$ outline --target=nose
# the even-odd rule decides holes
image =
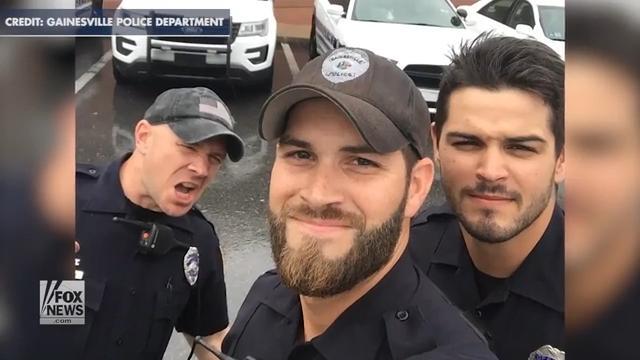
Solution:
[[[188,168],[189,170],[199,177],[207,177],[209,173],[211,166],[207,155],[200,152],[196,152],[190,160]]]
[[[475,175],[481,180],[493,182],[504,180],[508,175],[506,160],[503,153],[500,149],[490,147],[481,155],[479,164]]]
[[[301,198],[309,205],[316,208],[331,205],[336,205],[341,203],[344,199],[342,188],[344,184],[340,177],[339,171],[335,170],[330,164],[319,164],[314,171],[309,174],[306,183],[302,187],[300,194]]]

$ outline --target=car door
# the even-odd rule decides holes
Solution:
[[[512,11],[512,9],[517,0],[495,0],[490,2],[479,10],[470,19],[473,24],[472,28],[477,31],[493,31],[497,34],[506,35],[513,35],[516,31],[506,25],[509,16]]]
[[[318,49],[318,53],[321,54],[336,48],[339,46],[338,25],[339,19],[330,14],[329,10],[330,5],[342,5],[345,13],[346,13],[350,2],[350,0],[315,0],[314,4],[315,10],[315,15],[316,41]]]

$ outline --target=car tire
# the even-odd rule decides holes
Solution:
[[[309,46],[308,50],[309,58],[312,59],[318,56],[319,54],[317,50],[316,32],[315,19],[315,11],[312,17],[311,26],[311,30],[309,38]]]
[[[273,64],[267,71],[267,75],[262,79],[260,81],[258,85],[259,90],[267,93],[271,93],[273,82],[274,66],[273,68]]]
[[[121,62],[115,58],[112,58],[112,68],[114,80],[119,84],[126,84],[130,82],[130,78],[123,73],[119,68],[119,66]]]

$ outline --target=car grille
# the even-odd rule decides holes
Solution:
[[[438,89],[441,78],[442,79],[444,68],[440,66],[430,65],[409,65],[404,68],[404,72],[411,78],[417,87],[424,88]]]
[[[155,37],[154,39],[173,42],[193,43],[198,44],[219,45],[223,45],[227,44],[227,39],[231,45],[235,40],[239,32],[240,27],[241,23],[233,23],[232,26],[231,36],[229,40],[228,37],[215,37],[201,36],[197,37],[175,36]]]

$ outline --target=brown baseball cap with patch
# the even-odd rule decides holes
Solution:
[[[235,122],[228,108],[216,93],[206,87],[197,87],[193,88],[176,88],[168,90],[159,95],[145,113],[144,118],[152,124],[167,124],[178,137],[187,144],[193,144],[216,137],[224,138],[228,155],[231,161],[236,162],[242,158],[244,153],[244,142],[234,131]]]
[[[408,145],[422,158],[429,156],[431,150],[429,133],[430,117],[427,105],[420,92],[410,78],[392,62],[367,50],[355,48],[339,48],[307,63],[294,78],[291,84],[279,90],[270,96],[262,108],[259,123],[259,133],[262,138],[269,141],[279,138],[285,130],[288,112],[295,104],[308,99],[322,97],[328,99],[344,112],[367,143],[377,152],[386,153],[399,150]]]

